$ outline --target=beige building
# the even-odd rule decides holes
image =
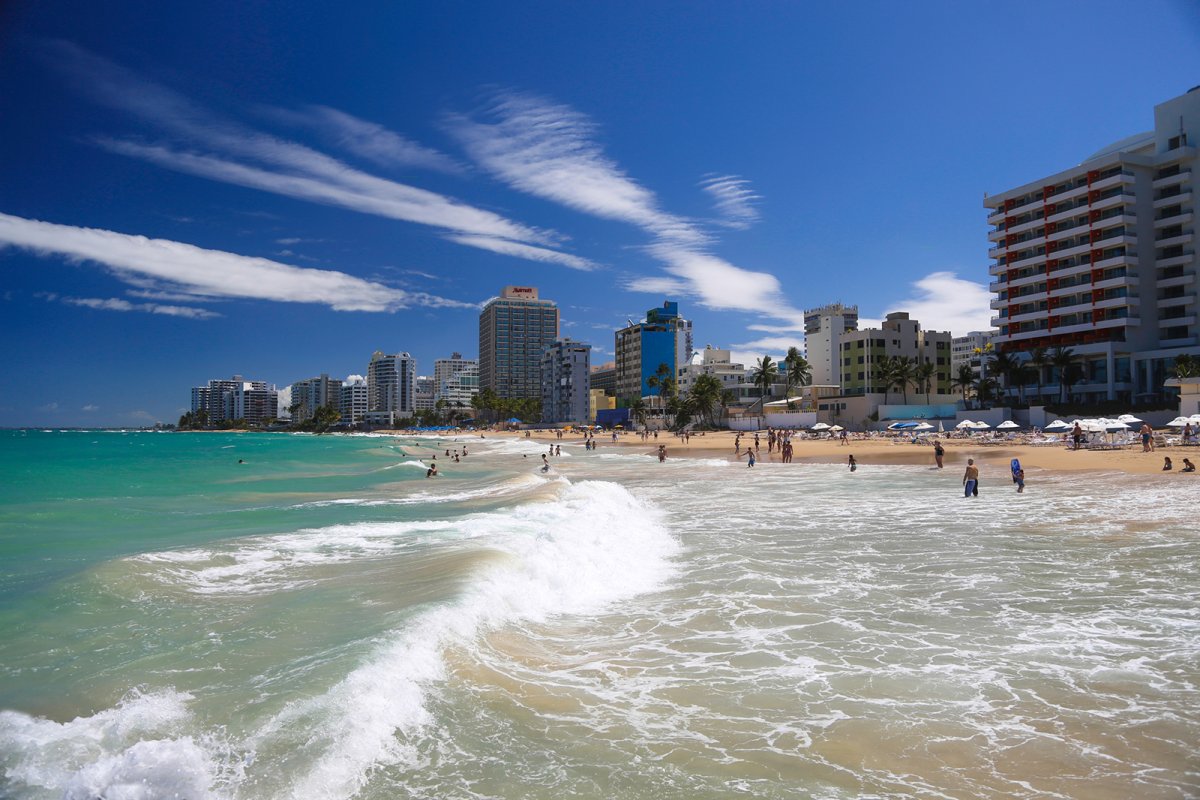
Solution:
[[[541,398],[541,359],[543,352],[559,337],[559,310],[554,302],[540,298],[536,287],[505,286],[499,298],[489,301],[479,316],[479,388],[492,390],[502,398]]]
[[[843,334],[841,344],[842,394],[849,396],[885,393],[886,388],[879,369],[883,358],[905,356],[917,363],[930,363],[936,366],[931,394],[945,394],[950,392],[952,333],[923,330],[919,321],[910,319],[907,312],[893,312],[888,315],[880,328],[849,331]]]
[[[845,306],[839,302],[805,311],[805,343],[806,357],[811,367],[813,384],[840,385],[842,381],[841,341],[847,332],[858,330],[858,306]]]

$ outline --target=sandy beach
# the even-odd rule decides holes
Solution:
[[[1177,479],[1183,458],[1200,459],[1200,447],[1169,446],[1146,454],[1139,445],[1118,450],[1071,450],[1066,445],[1036,446],[1019,443],[986,444],[977,439],[941,439],[946,451],[944,462],[946,470],[964,467],[968,458],[973,458],[985,469],[1002,467],[1006,472],[1011,458],[1019,458],[1027,470],[1078,471],[1118,471],[1130,474],[1161,475],[1164,480]],[[914,445],[906,437],[893,438],[850,439],[848,444],[827,440],[793,439],[793,463],[844,463],[850,454],[854,455],[861,469],[874,464],[934,465],[933,446]],[[733,461],[735,433],[731,431],[709,432],[703,435],[693,435],[687,443],[670,432],[659,432],[659,438],[643,441],[638,434],[620,433],[615,443],[608,432],[595,437],[601,450],[614,447],[633,449],[655,454],[659,444],[666,444],[668,458],[727,457]],[[569,431],[560,440],[553,430],[529,431],[530,439],[552,443],[581,442],[582,435]],[[779,451],[768,453],[766,435],[761,433],[757,459],[763,463],[780,462]],[[485,433],[489,437],[525,438],[525,431]],[[1169,456],[1174,463],[1174,471],[1162,473],[1163,456]],[[743,459],[746,445],[753,443],[753,433],[742,435]],[[1182,478],[1200,477],[1200,473],[1193,473]]]

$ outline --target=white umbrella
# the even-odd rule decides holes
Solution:
[[[935,427],[926,422],[923,422],[916,426],[915,430],[922,431],[933,430]]]
[[[832,431],[840,431],[844,430],[843,426],[835,425],[830,427],[831,432]]]
[[[972,424],[972,428],[979,430],[986,430],[992,428],[988,423],[981,421]]]
[[[997,427],[997,429],[1016,429],[1022,427],[1010,419],[1001,423]]]
[[[1124,423],[1130,424],[1143,422],[1143,419],[1138,418],[1131,414],[1124,414],[1117,417],[1117,420]]]
[[[1180,416],[1167,423],[1167,427],[1183,427],[1191,422],[1190,418]]]
[[[823,422],[820,422],[812,426],[811,430],[820,431],[831,429],[829,424]]]
[[[1045,426],[1044,430],[1059,430],[1071,427],[1068,423],[1060,419],[1052,422]]]
[[[1131,429],[1129,425],[1117,419],[1109,419],[1107,420],[1103,420],[1107,432],[1114,432]]]
[[[964,419],[955,426],[956,429],[962,429],[973,428],[976,424],[970,420]]]

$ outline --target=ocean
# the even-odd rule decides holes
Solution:
[[[549,474],[538,471],[545,444],[514,439],[0,430],[0,797],[145,800],[152,798],[973,798],[1184,798],[1200,796],[1200,486],[1194,477],[1031,472],[1020,496],[1003,472],[984,470],[978,499],[962,498],[959,471],[906,466],[738,464],[719,458],[657,461],[648,448],[584,447],[567,438]],[[427,479],[425,465],[436,453],[441,475]]]

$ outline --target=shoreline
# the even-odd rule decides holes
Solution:
[[[1011,458],[1018,458],[1026,469],[1066,472],[1121,472],[1126,474],[1174,476],[1180,473],[1184,456],[1200,461],[1200,447],[1175,445],[1143,453],[1140,444],[1119,450],[1071,450],[1066,445],[1036,446],[1017,443],[984,444],[965,439],[943,439],[945,469],[965,468],[967,459],[972,458],[983,467],[1002,467],[1007,474]],[[861,468],[872,465],[934,466],[933,447],[928,445],[914,445],[903,439],[851,439],[847,445],[834,440],[793,439],[793,463],[817,463],[844,464],[851,453]],[[660,431],[658,439],[642,440],[639,435],[622,433],[614,443],[609,432],[595,437],[600,451],[610,448],[641,449],[648,455],[656,455],[659,444],[666,444],[668,459],[726,457],[729,461],[744,460],[745,444],[753,442],[753,434],[743,434],[741,459],[734,457],[734,431],[721,431],[695,435],[686,443],[672,433]],[[529,440],[551,444],[580,444],[582,435],[569,432],[559,439],[553,430],[529,431]],[[760,463],[782,463],[778,451],[767,454],[766,435],[760,435],[761,446],[756,456]],[[524,431],[483,431],[487,438],[526,439]],[[1175,465],[1172,471],[1162,472],[1163,456],[1170,456]],[[477,437],[480,431],[469,434],[446,431],[447,438],[458,436]],[[412,435],[402,431],[376,431],[375,433],[399,436]],[[1188,475],[1200,477],[1199,472]]]

